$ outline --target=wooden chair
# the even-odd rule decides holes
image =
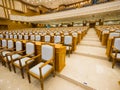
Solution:
[[[51,36],[49,35],[45,35],[44,38],[44,42],[50,42],[51,40]]]
[[[55,35],[60,35],[60,32],[56,32]]]
[[[14,39],[17,39],[18,37],[17,33],[16,35],[15,33],[13,36]]]
[[[4,35],[2,34],[0,34],[0,39],[4,38]]]
[[[76,32],[72,32],[71,34],[72,36],[77,38],[77,45],[79,42],[78,33]]]
[[[10,66],[9,61],[7,61],[6,56],[7,53],[11,53],[14,49],[14,44],[13,40],[7,40],[7,42],[4,40],[3,39],[4,44],[7,43],[8,44],[6,48],[5,48],[0,51],[0,55],[2,59],[2,61],[6,67],[6,63],[7,63],[10,71],[11,71],[11,67]]]
[[[33,41],[35,40],[35,35],[33,34],[31,35],[30,36],[30,40]]]
[[[11,39],[13,39],[13,34],[10,34],[9,37]]]
[[[110,54],[112,46],[112,42],[114,37],[118,37],[119,35],[119,33],[113,32],[114,33],[110,33],[107,41],[107,46],[106,53],[109,58]]]
[[[6,34],[5,37],[7,39],[9,39],[9,34]]]
[[[1,39],[1,45],[0,49],[7,48],[7,39]]]
[[[53,76],[55,76],[55,66],[54,65],[55,61],[54,63],[55,55],[55,47],[53,45],[47,44],[41,44],[41,52],[40,56],[41,54],[40,58],[41,56],[40,62],[41,63],[39,63],[33,67],[29,69],[29,64],[28,63],[29,61],[26,62],[27,66],[27,71],[29,83],[31,83],[30,75],[40,80],[41,85],[41,89],[44,90],[44,86],[43,83],[45,78],[51,73],[53,73]]]
[[[14,48],[14,44],[13,40],[9,39],[3,39],[2,42],[2,47],[5,48],[0,51],[5,54],[4,52],[1,51],[9,50],[13,50]],[[4,56],[4,55],[3,54],[3,56]]]
[[[59,35],[60,36],[56,35],[58,36],[54,36],[54,43],[58,44],[59,43],[60,45],[61,41],[61,36]]]
[[[35,41],[41,41],[41,36],[39,35],[35,35]]]
[[[26,55],[20,57],[14,60],[15,59],[10,59],[12,60],[12,64],[15,74],[16,72],[16,68],[15,67],[19,68],[21,71],[22,78],[24,79],[24,74],[23,70],[26,66],[25,62],[35,55],[35,44],[32,42],[26,42],[26,47],[25,51]],[[28,61],[29,65],[32,61],[32,60],[29,62]]]
[[[1,40],[0,45],[1,45],[0,48],[0,52],[3,52],[1,50],[8,48],[7,47],[7,40],[5,39],[1,39],[0,42]],[[0,58],[1,58],[0,60],[2,63],[3,66],[4,64],[2,57],[2,53],[0,53]]]
[[[71,51],[72,53],[72,48],[73,40],[73,36],[69,35],[65,35],[64,37],[64,41],[63,45],[66,46],[66,50],[67,49],[69,53],[69,58],[70,56]]]
[[[19,40],[22,40],[23,39],[23,35],[21,34],[19,34],[18,37]]]
[[[6,54],[6,61],[8,64],[11,72],[11,65],[10,67],[11,62],[20,57],[21,57],[22,52],[24,52],[23,49],[23,42],[19,40],[18,39],[15,43],[15,47],[16,45],[15,49],[16,50],[9,53]]]
[[[112,57],[112,68],[114,68],[114,64],[115,65],[117,61],[120,61],[120,37],[114,37],[114,39],[112,49],[110,56],[111,59]]]
[[[109,38],[111,38],[120,36],[120,33],[114,32],[113,32],[109,34]]]
[[[28,40],[29,39],[29,35],[27,34],[24,35],[24,40]]]

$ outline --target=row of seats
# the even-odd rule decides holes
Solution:
[[[36,35],[36,41],[41,41],[45,42],[49,43],[52,42],[58,44],[62,44],[67,47],[66,50],[68,50],[69,54],[70,57],[70,53],[73,51],[73,47],[75,47],[74,44],[75,46],[74,42],[74,39],[72,35],[67,35],[63,37],[59,36],[55,36],[51,37],[52,36],[47,35],[43,37],[42,38],[44,39],[40,40],[41,36],[40,38],[40,35]],[[1,39],[1,46],[3,47],[7,46],[7,42],[4,42],[10,39]],[[34,39],[30,40],[28,41],[34,41],[32,40]],[[23,40],[25,39],[21,39],[19,40]],[[27,40],[26,38],[25,40]],[[15,39],[14,38],[14,40],[15,40]]]
[[[6,35],[0,34],[0,38],[13,39],[26,40],[37,41],[46,42],[57,43],[61,43],[62,39],[61,41],[62,37],[64,37],[64,35],[38,35],[40,34],[34,35],[35,34],[30,35],[26,34],[25,35],[19,34],[20,35],[14,34],[15,35],[11,34],[4,34]],[[71,35],[67,34],[69,35],[65,35],[66,36],[76,37],[79,44],[81,38],[81,34],[75,33],[74,33]]]
[[[20,33],[31,34],[31,33],[35,34],[38,33],[36,34],[41,33],[52,33],[50,32],[55,33],[59,33],[57,32],[61,33],[70,32],[75,32],[80,31],[80,32],[85,30],[89,27],[87,26],[83,26],[85,27],[66,27],[52,28],[28,28],[16,30],[10,30],[6,31],[8,30],[0,31],[0,34],[2,32],[4,34],[9,34]]]
[[[10,39],[8,40],[4,39],[3,41],[2,39],[3,44],[0,48],[0,55],[2,63],[2,64],[6,66],[6,64],[8,65],[10,72],[11,70],[11,66],[12,66],[15,73],[16,73],[16,67],[20,69],[22,77],[23,79],[24,77],[24,73],[23,71],[25,68],[28,76],[29,84],[31,81],[30,76],[32,76],[40,80],[42,90],[44,89],[43,84],[44,79],[51,73],[53,73],[53,76],[55,76],[55,67],[54,63],[55,65],[54,59],[55,61],[55,48],[54,44],[42,43],[40,47],[39,47],[41,51],[40,50],[40,54],[36,55],[35,52],[36,52],[35,49],[35,44],[34,42],[30,42],[30,41],[25,43],[25,49],[23,46],[23,42],[19,40],[15,41],[15,45],[14,46],[14,41]],[[36,61],[36,59],[41,59],[39,60],[40,62],[35,63]]]
[[[112,58],[112,68],[114,68],[114,66],[117,60],[120,61],[120,25],[114,25],[110,26],[100,26],[96,27],[96,31],[100,40],[101,40],[103,46],[104,44],[106,47],[106,54],[108,57],[110,61]]]
[[[45,29],[43,28],[39,30],[38,28],[34,30],[32,29],[33,32],[31,32],[31,29],[27,29],[23,31],[22,29],[21,31],[19,30],[6,31],[0,32],[1,33],[0,36],[1,40],[2,38],[11,39],[26,40],[32,41],[36,41],[45,42],[51,43],[62,44],[66,46],[67,46],[67,50],[69,51],[69,55],[70,57],[70,52],[74,51],[76,48],[76,44],[80,43],[80,41],[86,33],[88,28],[89,27],[82,27],[78,28],[78,26],[76,30],[72,29],[74,30],[70,29],[70,30],[67,29],[61,30],[58,32],[59,29],[54,28],[54,31],[53,29],[47,30],[49,29]]]
[[[98,36],[100,40],[101,42],[102,40],[102,36],[106,34],[107,33],[115,32],[118,33],[120,32],[120,26],[118,25],[112,27],[108,26],[103,26],[105,27],[98,26],[96,27]]]
[[[52,29],[48,29],[50,30],[46,29],[42,28],[43,29],[33,29],[19,30],[6,31],[0,32],[1,34],[0,33],[0,38],[10,38],[25,39],[34,39],[34,35],[38,35],[43,36],[48,35],[52,36],[57,35],[63,35],[61,36],[68,35],[73,35],[75,37],[79,37],[79,35],[82,39],[82,34],[84,36],[88,27],[82,27],[84,28],[81,28],[77,29],[79,28],[74,28],[69,30],[65,28],[66,29],[61,30],[61,29],[54,28],[54,30]]]

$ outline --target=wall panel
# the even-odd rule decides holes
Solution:
[[[0,7],[0,16],[1,18],[5,18],[6,17],[4,8],[2,7]]]

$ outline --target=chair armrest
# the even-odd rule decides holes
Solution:
[[[35,53],[30,53],[32,54],[28,54],[17,58],[14,60],[19,60],[26,57],[31,55]]]
[[[0,47],[0,49],[3,49],[5,47]]]
[[[5,54],[8,55],[19,54],[25,52],[25,50],[23,51],[16,51],[9,53]]]
[[[114,49],[116,53],[119,52],[120,52],[120,50],[119,50],[113,46],[112,45],[113,51]]]
[[[44,64],[39,67],[40,78],[43,78],[42,71],[42,67],[46,66],[47,64],[51,62],[51,60],[48,60],[48,61],[44,63]]]
[[[6,48],[2,48],[4,49],[0,50],[0,52],[2,52],[8,49]]]
[[[32,62],[31,63],[35,61],[35,59],[41,55],[42,54],[38,54],[38,55],[33,57],[29,59],[25,62],[26,64],[26,69],[28,73],[29,71],[29,66],[28,62],[30,61]],[[31,61],[32,59],[34,61]]]
[[[0,47],[0,49],[3,49],[8,47]]]
[[[30,62],[32,58],[34,61],[35,59],[41,55],[42,54],[38,54],[38,55],[31,58],[26,61],[25,63],[28,64],[29,60]]]
[[[2,48],[4,49],[0,50],[0,52],[12,50],[14,50],[14,48],[9,48],[11,49],[7,48]]]
[[[21,57],[25,57],[35,54],[33,53],[29,54],[27,54]],[[34,57],[34,56],[33,55],[33,57]]]
[[[44,63],[44,64],[39,67],[39,69],[40,69],[51,62],[51,60],[48,60],[48,61]]]

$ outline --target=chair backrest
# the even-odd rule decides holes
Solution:
[[[46,60],[54,59],[54,54],[55,50],[54,52],[54,46],[52,46],[48,44],[45,44],[41,45],[41,56],[42,60],[48,61]]]
[[[21,33],[19,36],[18,34],[18,39],[22,40],[23,39],[23,35]]]
[[[28,34],[25,34],[24,36],[24,40],[28,40],[29,38]]]
[[[3,38],[4,37],[3,34],[0,34],[0,38]]]
[[[17,34],[16,34],[13,36],[15,40],[16,38],[17,40]]]
[[[61,36],[54,36],[54,43],[61,43]]]
[[[14,44],[13,40],[8,40],[8,46],[9,50],[10,48],[14,48]]]
[[[35,44],[32,42],[27,42],[26,45],[26,54],[29,54],[35,53]],[[33,55],[34,55],[35,54],[33,54]]]
[[[65,32],[64,35],[69,35],[69,33],[67,32]]]
[[[32,35],[34,33],[30,32],[29,31],[29,35]]]
[[[115,39],[114,37],[114,47],[118,49],[119,51],[120,49],[120,37],[116,37]]]
[[[35,40],[35,35],[30,35],[30,40]]]
[[[74,32],[73,31],[72,36],[77,37],[78,37],[78,33]]]
[[[55,34],[52,32],[48,34],[52,35],[50,36],[53,36]]]
[[[109,38],[118,37],[120,34],[115,32],[109,34]]]
[[[55,35],[60,35],[60,32],[56,32]]]
[[[120,30],[116,30],[115,32],[120,33]]]
[[[9,38],[9,34],[6,34],[5,37],[7,40]]]
[[[13,37],[13,34],[10,34],[10,39],[14,38]]]
[[[104,30],[103,29],[102,34],[109,33],[109,30]]]
[[[7,41],[8,40],[4,39],[2,41],[2,47],[7,47]]]
[[[23,45],[22,41],[16,41],[16,51],[20,51],[23,50]]]
[[[45,35],[44,38],[45,43],[46,42],[50,42],[50,40],[51,36],[49,35]]]
[[[69,45],[73,44],[72,43],[72,39],[73,37],[69,35],[68,36],[64,36],[64,44]]]
[[[35,41],[40,41],[41,40],[41,36],[39,35],[35,35]]]

